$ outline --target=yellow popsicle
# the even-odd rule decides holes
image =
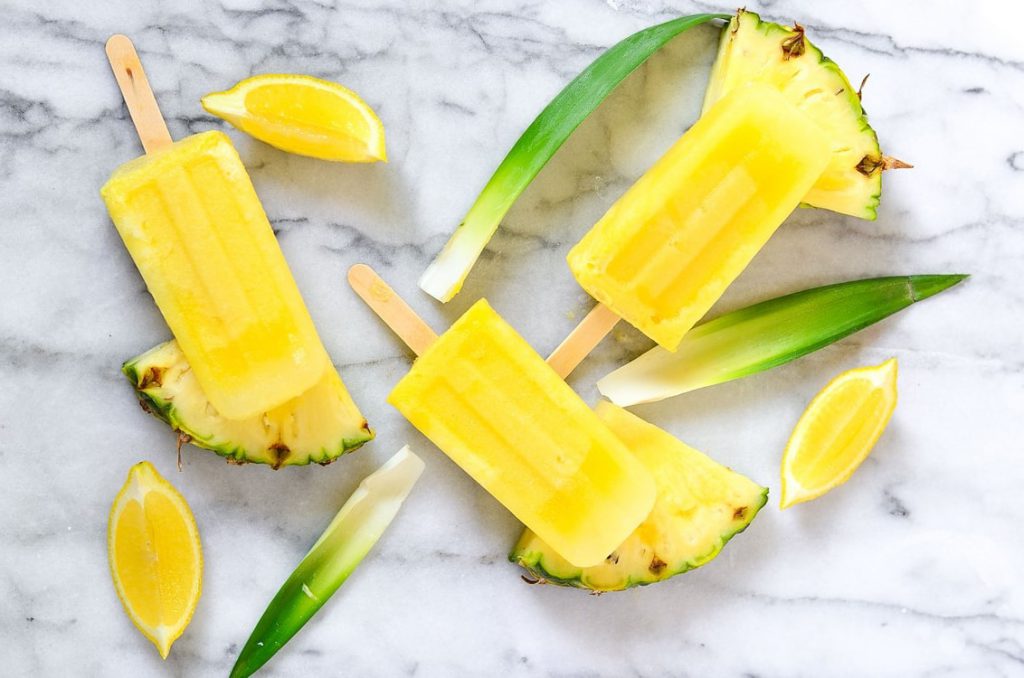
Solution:
[[[576,394],[485,301],[479,301],[421,355],[387,398],[407,419],[566,560],[582,568],[600,563],[619,546],[650,512],[655,499],[654,481],[640,462]]]
[[[241,160],[226,135],[213,131],[194,135],[121,166],[101,190],[112,219],[208,400],[222,416],[240,420],[268,410],[302,394],[322,378],[330,362]]]
[[[769,86],[754,84],[736,88],[718,102],[608,210],[604,216],[568,254],[568,263],[579,284],[596,298],[668,350],[674,350],[685,335],[715,303],[814,184],[830,160],[831,148],[825,135],[811,119]]]

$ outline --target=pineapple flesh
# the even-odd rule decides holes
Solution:
[[[245,419],[228,419],[220,415],[207,400],[177,343],[172,340],[157,346],[125,363],[121,370],[131,383],[144,409],[168,424],[179,434],[179,440],[214,452],[234,463],[250,462],[267,464],[275,468],[291,465],[326,464],[372,440],[373,434],[348,393],[336,369],[331,365],[317,384],[297,397],[273,409]]]
[[[542,582],[605,592],[658,582],[700,566],[713,559],[731,538],[746,528],[767,500],[767,489],[718,463],[657,427],[604,400],[596,407],[597,414],[630,449],[654,477],[657,490],[656,504],[649,516],[603,563],[587,568],[575,567],[561,557],[527,528],[508,558],[523,567],[534,577]]]
[[[884,169],[909,166],[882,155],[876,133],[869,124],[858,92],[838,66],[806,38],[803,27],[797,24],[792,28],[762,20],[753,12],[740,10],[724,30],[703,105],[705,111],[732,89],[749,82],[760,82],[773,86],[818,124],[828,135],[833,147],[830,165],[804,199],[805,204],[869,220],[875,219],[881,193],[881,175]]]

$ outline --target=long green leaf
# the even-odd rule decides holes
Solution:
[[[423,470],[424,462],[405,446],[369,477],[365,478],[275,596],[260,619],[242,650],[230,674],[230,678],[247,678],[260,668],[286,643],[290,640],[344,582],[381,536],[393,519]]]
[[[471,208],[442,251],[426,270],[419,283],[422,289],[444,303],[459,291],[469,272],[511,206],[568,137],[623,79],[672,38],[692,27],[717,19],[729,20],[728,14],[698,14],[679,18],[640,31],[626,38],[604,52],[561,91],[545,108],[524,132],[496,170]]]
[[[843,338],[917,302],[934,295],[965,279],[967,275],[917,275],[858,280],[810,289],[756,304],[719,317],[696,327],[686,335],[675,353],[656,347],[598,381],[599,391],[614,403],[624,406],[654,401],[761,372],[796,359]]]

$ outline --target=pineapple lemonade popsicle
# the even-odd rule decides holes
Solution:
[[[108,44],[113,65],[120,48],[130,65],[116,72],[148,154],[119,167],[100,191],[115,225],[211,405],[224,417],[240,420],[274,408],[311,388],[324,376],[330,362],[247,173],[228,137],[219,131],[203,132],[172,144],[130,42],[115,35]],[[160,132],[140,122],[147,116],[158,119]],[[134,99],[140,89],[148,96]]]
[[[818,125],[775,90],[765,85],[750,85],[735,89],[712,107],[612,207],[568,254],[569,266],[580,285],[606,307],[606,333],[619,315],[667,349],[674,350],[684,335],[709,310],[811,188],[829,162],[831,147]]]
[[[551,367],[483,299],[475,304],[439,338],[367,267],[358,265],[348,274],[354,289],[420,355],[409,372],[396,386],[387,399],[417,428],[561,556],[580,568],[603,562],[648,515],[656,499],[653,478],[628,449]]]

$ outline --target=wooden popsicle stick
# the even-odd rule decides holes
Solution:
[[[349,269],[348,281],[354,291],[416,355],[420,355],[437,339],[437,335],[395,291],[367,264],[356,264]],[[602,304],[598,304],[547,360],[548,364],[564,379],[614,326],[620,318]]]
[[[421,355],[437,339],[437,335],[395,291],[367,264],[355,264],[348,270],[348,283],[357,294],[416,355]]]
[[[567,377],[616,325],[621,318],[602,303],[598,303],[569,334],[547,359],[548,363],[563,379]]]
[[[108,39],[105,50],[116,80],[146,153],[152,153],[173,143],[134,46],[130,39],[124,35],[116,34]]]

